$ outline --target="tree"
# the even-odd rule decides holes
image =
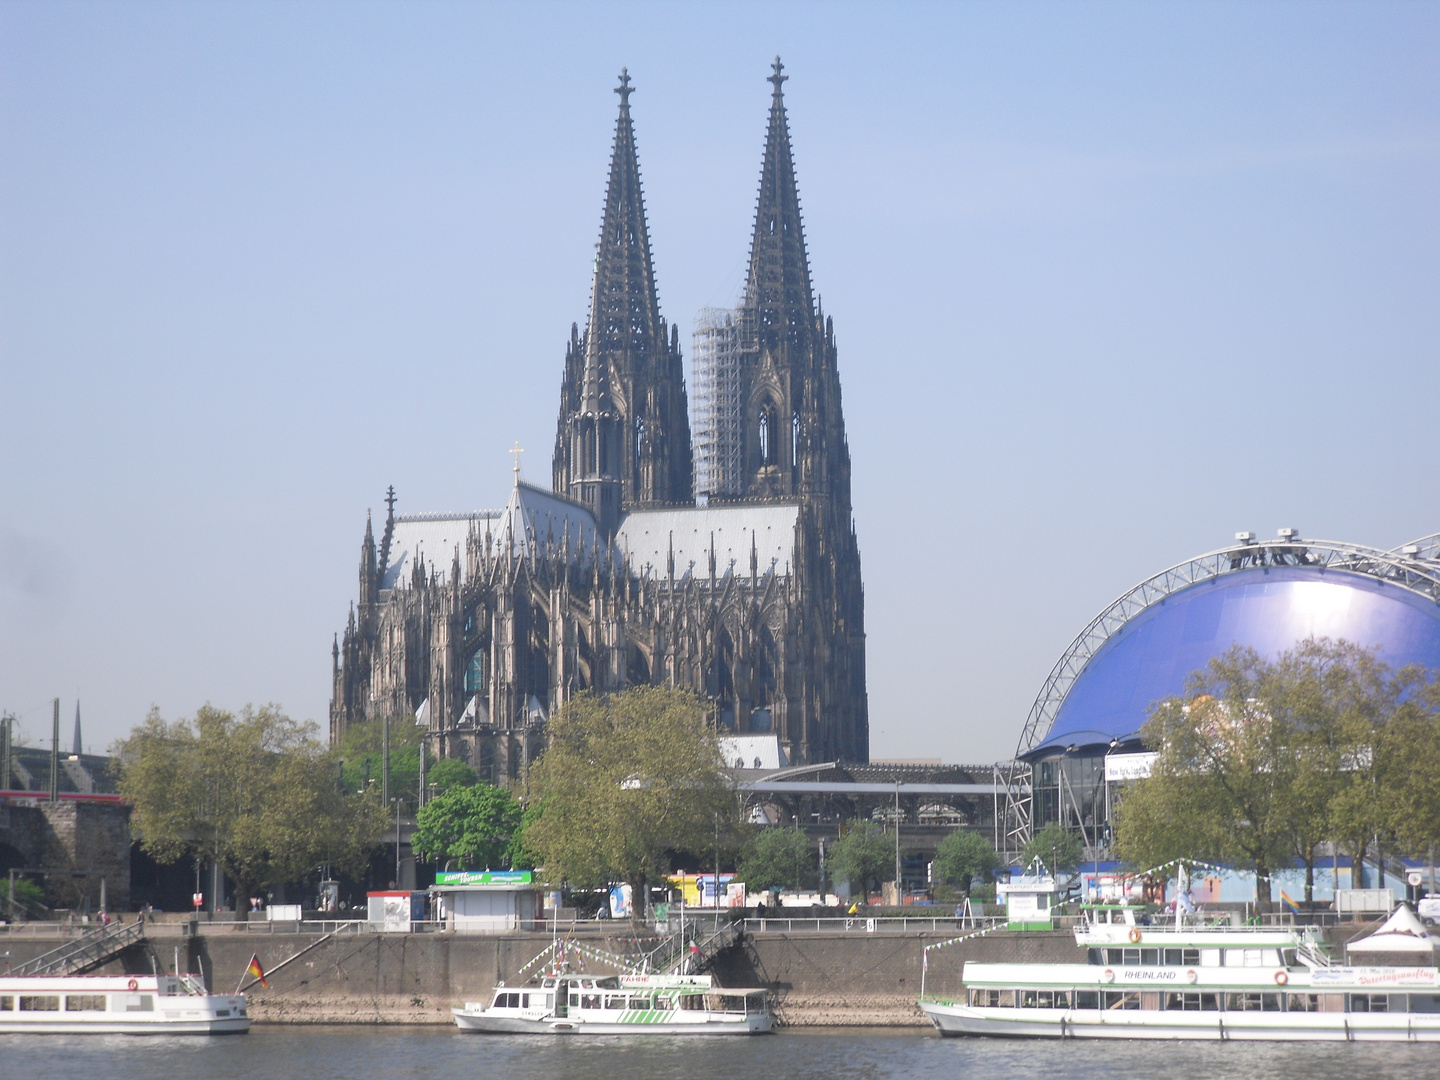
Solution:
[[[341,761],[342,784],[347,792],[358,792],[372,781],[377,794],[381,790],[384,766],[385,720],[379,717],[347,726],[332,753]],[[405,717],[389,721],[390,759],[390,796],[414,802],[418,795],[420,745],[423,731]],[[426,773],[431,773],[438,762],[431,762]],[[427,774],[427,781],[434,777]]]
[[[868,890],[872,882],[878,883],[889,879],[894,870],[894,843],[873,822],[858,821],[853,823],[833,848],[832,871],[837,880],[859,885],[862,890]]]
[[[238,716],[206,705],[190,720],[164,721],[156,709],[113,749],[118,761],[120,792],[134,805],[132,824],[145,851],[164,864],[186,855],[215,860],[236,883],[242,898],[267,885],[303,879],[320,864],[359,872],[382,827],[383,810],[374,798],[338,792],[332,759],[315,737],[315,724],[294,722],[275,706],[246,707]]]
[[[1431,677],[1406,674],[1413,679],[1413,693],[1402,702],[1387,727],[1381,751],[1382,763],[1392,794],[1387,801],[1388,827],[1402,854],[1430,859],[1440,834],[1440,684]]]
[[[1369,845],[1406,837],[1402,844],[1418,844],[1420,833],[1440,831],[1433,814],[1426,814],[1434,773],[1419,762],[1440,761],[1434,682],[1427,673],[1411,668],[1394,674],[1368,650],[1344,641],[1305,639],[1273,661],[1264,661],[1252,650],[1236,648],[1189,677],[1184,696],[1159,703],[1144,727],[1143,738],[1158,754],[1150,776],[1126,791],[1116,814],[1117,849],[1125,859],[1146,865],[1183,857],[1230,862],[1255,872],[1258,905],[1269,910],[1271,871],[1298,858],[1306,868],[1307,899],[1312,897],[1316,851],[1322,842],[1333,838],[1362,866]]]
[[[956,887],[968,897],[976,877],[987,877],[1001,862],[991,843],[977,833],[964,829],[955,829],[939,842],[931,871],[937,880]]]
[[[635,918],[643,916],[649,881],[670,868],[669,852],[710,847],[717,815],[727,823],[735,812],[715,735],[707,722],[704,702],[685,692],[661,687],[643,687],[611,695],[585,693],[571,699],[549,724],[549,746],[528,773],[529,793],[537,814],[525,829],[525,843],[538,857],[550,881],[595,888],[619,880],[631,884]]]
[[[459,860],[469,869],[502,868],[510,864],[522,817],[521,806],[508,790],[488,784],[451,787],[418,811],[412,844],[416,853],[426,858]]]
[[[1071,872],[1078,868],[1083,858],[1083,849],[1078,837],[1058,823],[1051,821],[1029,840],[1023,848],[1022,857],[1027,865],[1038,858],[1053,876]]]
[[[1282,724],[1288,761],[1287,786],[1281,794],[1287,810],[1292,853],[1306,867],[1305,900],[1313,901],[1316,853],[1320,845],[1337,834],[1349,835],[1351,830],[1339,821],[1344,802],[1342,792],[1355,781],[1355,768],[1364,761],[1374,726],[1392,707],[1390,700],[1399,688],[1388,684],[1388,669],[1376,661],[1372,652],[1346,642],[1311,638],[1302,641],[1262,669],[1257,692],[1269,717]]]
[[[434,787],[437,796],[457,787],[469,787],[478,783],[478,777],[474,769],[464,762],[451,758],[445,758],[435,762],[427,767],[427,787]]]
[[[760,829],[743,847],[738,872],[750,891],[761,892],[777,887],[799,887],[807,883],[814,873],[808,838],[802,829],[772,826]]]
[[[1285,794],[1294,766],[1287,725],[1276,722],[1260,696],[1266,677],[1265,663],[1253,650],[1237,646],[1188,678],[1184,697],[1159,702],[1141,731],[1146,744],[1158,752],[1149,778],[1138,781],[1116,810],[1116,846],[1121,856],[1136,863],[1184,858],[1234,862],[1255,873],[1257,903],[1262,910],[1269,910],[1271,870],[1284,863],[1292,849]]]

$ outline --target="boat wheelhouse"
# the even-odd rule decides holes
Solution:
[[[494,1034],[535,1033],[580,1034],[754,1035],[772,1030],[766,989],[740,989],[716,986],[709,975],[648,974],[593,975],[547,974],[532,985],[512,988],[498,987],[489,1002],[469,1002],[451,1011],[460,1030]]]
[[[0,1034],[21,1033],[94,1034],[224,1034],[249,1032],[250,1024],[244,994],[220,995],[208,993],[199,977],[191,975],[67,975],[63,976],[0,976]]]
[[[941,1034],[1069,1038],[1440,1041],[1440,975],[1435,967],[1360,967],[1332,964],[1310,928],[1232,926],[1223,918],[1207,922],[1191,914],[1142,922],[1133,907],[1087,907],[1087,918],[1075,931],[1076,943],[1087,950],[1088,963],[964,963],[964,995],[954,1000],[922,996],[920,1006]]]

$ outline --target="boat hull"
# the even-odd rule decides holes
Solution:
[[[712,1017],[702,1021],[620,1022],[550,1017],[535,1019],[493,1015],[454,1008],[452,1014],[459,1030],[484,1034],[634,1035],[699,1035],[706,1036],[767,1034],[771,1029],[769,1015],[750,1015],[724,1018]]]
[[[97,1034],[148,1035],[214,1035],[245,1034],[251,1029],[248,1017],[230,1019],[163,1021],[88,1020],[80,1022],[0,1021],[0,1034],[41,1034],[64,1035]]]
[[[942,1036],[1240,1041],[1351,1041],[1440,1042],[1440,1014],[1415,1013],[1365,1014],[1327,1013],[1176,1013],[1161,1015],[1093,1010],[1020,1010],[1008,1008],[981,1008],[922,1001],[921,1008]]]

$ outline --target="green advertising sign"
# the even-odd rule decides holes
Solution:
[[[531,884],[533,880],[533,872],[527,870],[487,871],[439,871],[436,876],[436,885],[518,885]]]

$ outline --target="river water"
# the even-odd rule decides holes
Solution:
[[[480,1036],[443,1028],[269,1026],[231,1037],[0,1036],[0,1080],[49,1077],[64,1080],[483,1080],[650,1080],[867,1080],[894,1077],[994,1080],[1146,1078],[1268,1080],[1379,1080],[1440,1076],[1440,1045],[1102,1042],[1078,1041],[942,1040],[932,1034],[847,1030],[781,1034],[750,1038]]]

